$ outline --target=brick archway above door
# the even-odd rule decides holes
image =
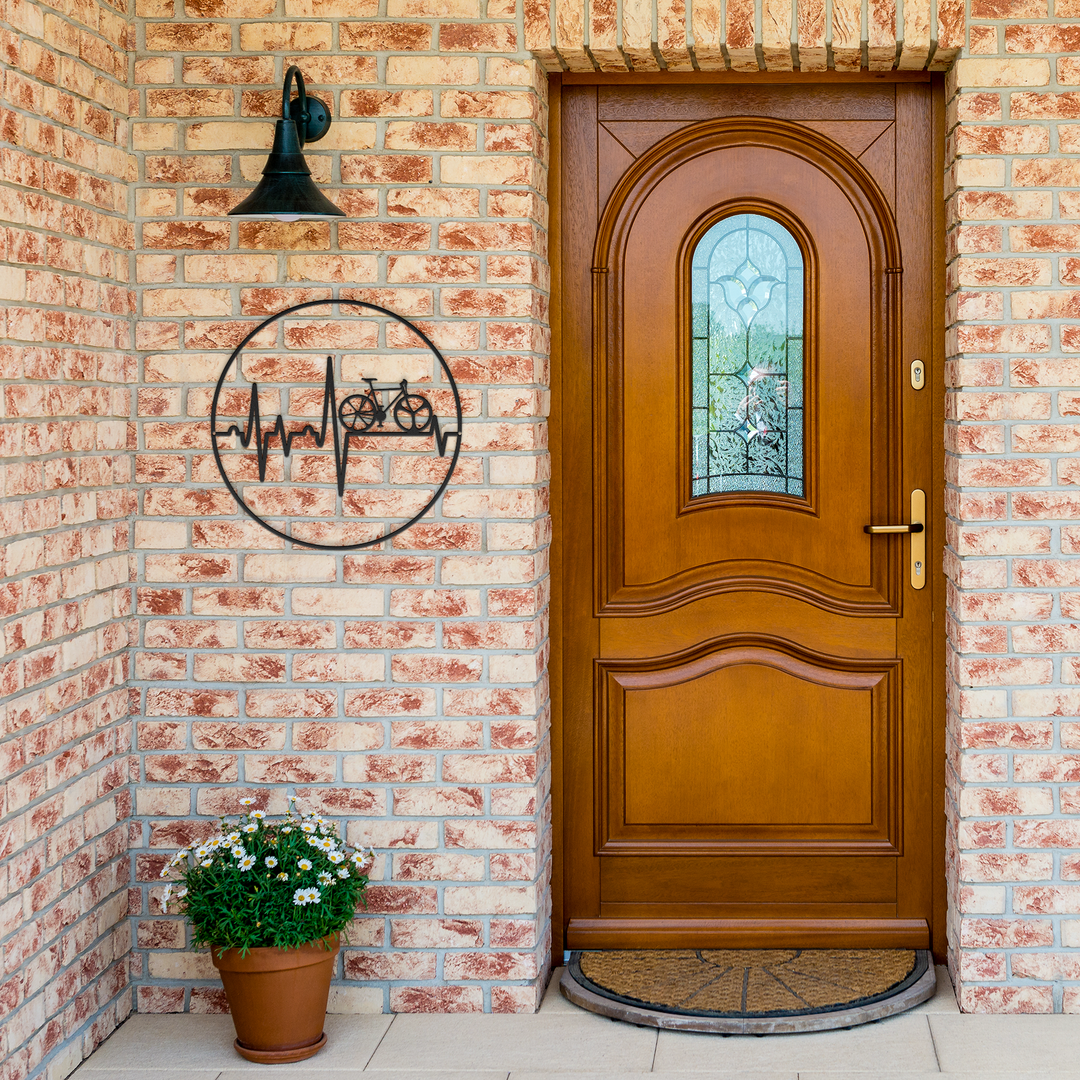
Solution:
[[[549,71],[568,70],[572,72],[727,71],[750,73],[760,71],[840,72],[906,70],[946,71],[965,44],[965,0],[909,0],[901,6],[894,0],[833,0],[830,11],[824,0],[795,3],[784,0],[697,0],[692,6],[679,0],[593,0],[587,7],[583,0],[527,0],[524,6],[525,45]]]

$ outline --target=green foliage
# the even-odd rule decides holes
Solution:
[[[295,948],[343,931],[353,918],[369,881],[366,875],[375,852],[356,851],[341,842],[335,825],[316,815],[299,812],[291,806],[287,816],[271,822],[262,811],[245,811],[234,823],[222,816],[220,834],[202,843],[189,845],[177,852],[160,876],[170,878],[161,905],[167,913],[170,903],[190,920],[194,930],[192,947],[239,948],[244,952],[257,947]],[[249,806],[254,800],[245,799],[240,802]]]

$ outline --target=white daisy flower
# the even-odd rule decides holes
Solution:
[[[169,903],[172,893],[172,883],[166,885],[161,900],[161,904],[163,913],[167,913]]]
[[[177,899],[182,899],[187,896],[189,890],[185,887],[181,887],[175,894]]]
[[[344,861],[346,857],[342,852],[336,850],[329,852],[328,858],[333,864],[338,864]]]
[[[351,876],[347,867],[340,867],[337,871],[337,877],[341,879],[347,879]]]
[[[326,852],[334,851],[336,846],[333,839],[325,837],[316,841],[315,846]]]
[[[206,859],[199,864],[205,868],[210,868],[213,864],[213,859]]]
[[[284,881],[289,881],[289,876],[287,872],[281,871],[276,875],[277,880]]]
[[[266,817],[266,812],[261,810],[251,811],[249,816],[254,819],[260,820]]]
[[[233,830],[225,839],[226,843],[231,845],[236,844],[240,840],[241,836],[240,832]]]
[[[290,834],[294,829],[290,826],[286,826],[281,830],[283,834]]]
[[[239,859],[244,857],[246,855],[246,851],[241,844],[236,844],[231,849],[231,853],[234,857]]]
[[[302,831],[309,834],[316,832],[317,826],[310,821],[304,821],[301,826]]]
[[[243,833],[251,834],[257,831],[259,827],[257,822],[250,822],[244,825],[242,829]]]
[[[298,889],[294,892],[293,899],[294,906],[302,906],[320,902],[321,898],[321,892],[316,888],[313,887],[305,889]]]
[[[208,849],[205,844],[199,846],[194,853],[196,859],[201,859],[205,858],[208,853]]]
[[[304,858],[299,860],[298,864],[298,868],[303,871],[308,871],[312,869],[312,864],[310,860]]]
[[[246,797],[239,800],[240,804],[244,806],[249,806],[255,804],[255,799],[250,797]]]
[[[256,861],[255,855],[248,855],[239,862],[239,868],[244,871],[251,869],[254,865]]]
[[[266,867],[272,869],[278,865],[278,859],[274,856],[267,856],[264,861]]]
[[[318,878],[319,883],[324,887],[333,884],[333,878],[328,872],[324,871],[319,873]]]

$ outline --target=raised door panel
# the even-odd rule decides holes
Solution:
[[[597,790],[598,852],[609,854],[635,852],[670,855],[682,852],[786,850],[808,856],[835,853],[897,854],[896,824],[899,819],[897,731],[899,663],[896,659],[857,660],[814,655],[774,640],[735,640],[667,660],[598,660],[597,699],[601,771]]]

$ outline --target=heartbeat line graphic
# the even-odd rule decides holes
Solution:
[[[375,386],[373,379],[365,379],[369,389],[349,396],[336,408],[336,390],[332,356],[327,356],[321,422],[318,426],[308,423],[290,432],[282,416],[278,415],[270,429],[263,432],[258,397],[258,383],[252,382],[248,416],[245,426],[231,425],[224,430],[214,430],[215,437],[237,436],[243,449],[248,449],[254,440],[260,480],[264,482],[273,439],[279,439],[283,457],[289,458],[296,438],[311,438],[319,450],[325,447],[328,438],[332,439],[338,496],[344,494],[350,444],[352,439],[379,437],[433,437],[440,456],[445,457],[449,438],[461,435],[459,431],[443,431],[429,399],[425,395],[410,390],[405,379],[395,386]],[[397,394],[385,405],[382,395],[396,390]],[[392,426],[384,426],[392,418]]]

